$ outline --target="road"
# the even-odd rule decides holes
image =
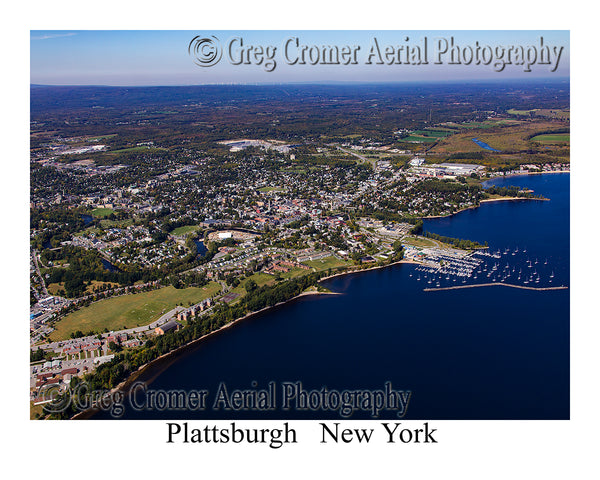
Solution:
[[[38,275],[40,279],[44,295],[47,297],[49,296],[46,286],[45,281],[40,271],[37,258],[37,251],[34,249],[32,252],[32,256],[35,268]]]
[[[365,162],[373,164],[372,165],[375,169],[377,162],[375,159],[369,159],[352,151],[346,150],[338,146],[336,146],[336,148],[345,153],[349,154],[358,158]]]

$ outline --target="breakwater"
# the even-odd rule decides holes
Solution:
[[[530,287],[521,285],[517,285],[499,282],[491,283],[478,284],[455,286],[435,288],[427,288],[423,289],[424,292],[439,291],[448,290],[465,289],[478,287],[501,286],[527,290],[540,291],[545,291],[560,290],[567,289],[567,286],[541,287]]]

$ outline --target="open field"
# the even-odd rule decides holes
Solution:
[[[176,289],[171,286],[152,291],[101,300],[68,315],[55,324],[55,331],[49,336],[53,340],[67,339],[75,331],[80,330],[85,333],[89,331],[101,332],[105,329],[110,331],[146,325],[157,319],[163,314],[180,304],[185,306],[196,303],[219,292],[221,288],[219,284],[214,281],[201,288],[193,287],[182,289]]]
[[[438,140],[438,138],[437,137],[433,137],[418,135],[413,135],[415,134],[407,136],[401,139],[402,142],[415,142],[432,143]]]
[[[310,273],[310,270],[306,270],[301,268],[293,267],[295,268],[291,268],[288,272],[281,273],[281,277],[284,278],[288,279],[289,278],[293,278],[297,277]]]
[[[103,218],[107,217],[111,214],[114,213],[114,210],[109,208],[95,208],[89,213],[93,216],[97,218]]]
[[[120,220],[113,220],[103,219],[99,222],[103,229],[104,228],[124,228],[128,226],[133,225],[134,221],[133,218],[126,218],[128,219]]]
[[[550,109],[539,109],[523,110],[511,109],[506,112],[511,115],[530,116],[538,116],[549,118],[553,118],[566,120],[570,118],[570,110]]]
[[[454,131],[448,129],[444,130],[429,130],[425,129],[427,130],[419,130],[411,132],[414,135],[432,137],[439,137],[441,138],[449,136],[455,133]]]
[[[43,415],[43,406],[42,404],[38,405],[34,405],[33,402],[30,402],[30,420],[35,420],[41,416]]]
[[[107,285],[111,288],[115,288],[119,286],[117,283],[92,280],[91,285],[87,286],[85,292],[88,293],[94,293],[94,288],[105,285]],[[64,288],[64,283],[51,283],[47,285],[48,292],[52,295],[57,295],[60,290]]]
[[[246,294],[245,283],[251,279],[255,281],[258,287],[265,285],[270,285],[275,283],[275,279],[273,275],[271,275],[261,272],[257,272],[247,278],[244,278],[239,285],[231,290],[231,292],[236,293],[240,295],[236,301],[242,297]]]
[[[182,235],[186,235],[190,233],[194,232],[202,228],[198,225],[186,225],[184,226],[178,227],[174,229],[171,233],[173,235],[177,236]]]
[[[103,139],[115,137],[119,135],[115,133],[116,134],[109,134],[96,136],[88,137],[84,140],[89,141],[99,141]]]
[[[335,268],[343,266],[347,266],[352,265],[351,261],[340,260],[333,256],[330,256],[323,259],[306,261],[301,263],[316,269],[316,271],[328,270],[330,268]]]
[[[270,192],[274,192],[272,191],[279,192],[283,192],[284,190],[283,188],[279,187],[263,187],[258,189],[259,192],[264,192],[262,193]]]
[[[546,134],[542,135],[538,135],[530,139],[533,141],[546,144],[561,143],[570,143],[570,134]]]
[[[514,109],[510,109],[506,111],[508,112],[506,113],[513,115],[528,115],[536,111],[534,110],[536,109],[526,110],[520,110]]]
[[[417,247],[431,247],[438,246],[440,242],[436,242],[430,239],[423,237],[405,236],[402,240],[403,244],[409,245]]]

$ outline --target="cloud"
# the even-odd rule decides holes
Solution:
[[[57,33],[55,34],[48,34],[37,36],[33,36],[32,35],[31,40],[43,40],[56,38],[61,37],[67,37],[77,35],[76,33]]]

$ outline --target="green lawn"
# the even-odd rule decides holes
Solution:
[[[444,137],[449,136],[455,133],[455,132],[450,131],[434,130],[419,130],[411,132],[414,135],[418,135],[432,137]]]
[[[93,216],[97,218],[103,218],[107,217],[111,214],[114,213],[114,209],[104,208],[95,208],[89,213]]]
[[[281,277],[284,278],[288,279],[289,278],[293,278],[298,277],[312,272],[309,270],[304,269],[296,267],[292,267],[288,272],[282,273],[281,272]]]
[[[113,220],[103,219],[99,222],[103,229],[104,228],[124,228],[128,226],[133,225],[135,219],[131,218],[126,218],[128,219],[120,220]]]
[[[240,294],[242,296],[246,294],[245,283],[251,279],[255,281],[258,287],[269,284],[269,285],[275,282],[275,279],[273,275],[268,274],[261,272],[257,272],[247,278],[244,278],[238,286],[232,289],[232,292]]]
[[[416,237],[406,236],[402,239],[402,243],[407,245],[411,245],[417,247],[428,247],[435,246],[438,244],[431,240],[424,237]]]
[[[185,235],[189,233],[194,232],[202,228],[198,225],[186,225],[184,226],[178,227],[174,229],[171,233],[173,235],[177,236],[181,235]]]
[[[283,188],[279,187],[263,187],[258,189],[259,192],[263,192],[263,193],[275,191],[278,192],[283,192],[284,190]]]
[[[314,268],[318,271],[326,270],[330,268],[334,269],[338,267],[352,265],[351,261],[340,260],[333,256],[331,256],[318,260],[306,261],[302,263]]]
[[[530,140],[537,142],[544,143],[570,143],[570,134],[544,134],[542,135],[537,135]]]
[[[429,137],[413,135],[409,135],[409,136],[403,138],[399,141],[408,142],[414,142],[431,143],[435,142],[438,138],[436,137]]]
[[[513,115],[528,115],[532,112],[535,112],[536,110],[537,109],[525,110],[510,109],[506,111],[508,112],[506,113]]]
[[[92,304],[66,316],[55,325],[55,329],[49,337],[53,340],[68,339],[71,333],[80,330],[85,333],[89,331],[102,332],[105,328],[109,330],[119,330],[124,327],[129,328],[146,325],[157,319],[163,314],[180,304],[187,307],[189,302],[193,304],[214,295],[220,291],[220,285],[214,281],[201,288],[193,287],[182,289],[176,289],[171,286],[148,292],[106,299]]]

